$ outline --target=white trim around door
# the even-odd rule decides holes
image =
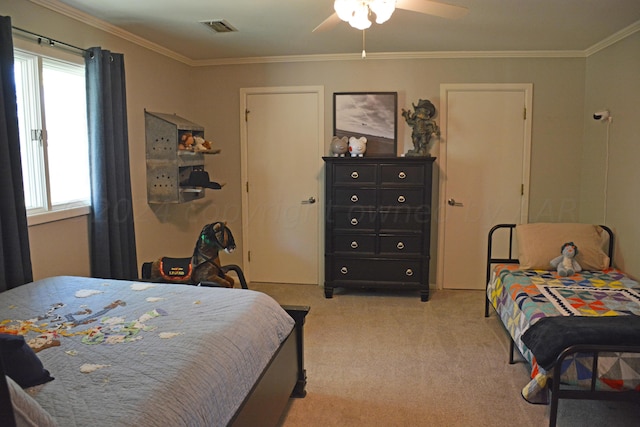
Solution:
[[[324,181],[323,177],[324,163],[322,159],[325,150],[324,135],[324,86],[288,86],[286,87],[266,87],[240,88],[240,137],[241,159],[242,199],[242,221],[243,231],[242,235],[243,247],[243,269],[247,280],[251,281],[251,264],[249,260],[250,241],[249,216],[249,195],[246,190],[249,174],[248,138],[249,140],[247,120],[248,100],[252,95],[266,94],[271,95],[286,94],[316,94],[318,99],[317,112],[317,144],[316,153],[317,157],[318,173],[316,177],[317,183],[317,198],[319,218],[317,242],[319,243],[316,275],[318,279],[318,284],[324,283],[324,270],[323,266],[324,258]],[[286,166],[286,162],[296,161],[296,153],[282,153],[283,164],[279,167]],[[306,114],[306,111],[299,111],[299,114]],[[289,117],[293,122],[297,117]]]
[[[436,289],[444,289],[444,277],[445,259],[444,261],[447,214],[447,158],[448,100],[452,94],[460,92],[521,92],[524,96],[524,122],[522,139],[523,143],[522,158],[522,192],[519,223],[528,223],[530,175],[532,110],[533,83],[511,83],[507,84],[493,83],[487,84],[440,84],[440,124],[441,136],[436,153],[433,153],[438,157],[439,177],[438,226]],[[490,114],[492,109],[488,105],[486,110],[478,113],[483,114]]]

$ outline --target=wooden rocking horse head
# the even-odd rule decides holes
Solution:
[[[216,222],[205,225],[200,233],[199,238],[194,251],[194,257],[198,250],[211,254],[215,251],[216,254],[220,250],[230,253],[234,251],[236,247],[235,241],[230,229],[226,225],[224,222]]]
[[[199,235],[195,245],[193,254],[191,258],[175,258],[163,257],[153,263],[151,273],[151,280],[162,280],[175,283],[182,283],[195,284],[203,282],[213,282],[220,286],[232,288],[234,284],[234,279],[222,271],[219,256],[220,249],[230,254],[236,248],[235,241],[232,233],[225,223],[218,221],[205,225]]]

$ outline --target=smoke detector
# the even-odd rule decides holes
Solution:
[[[199,21],[214,31],[218,33],[222,33],[237,32],[238,30],[230,24],[224,19],[216,20]]]

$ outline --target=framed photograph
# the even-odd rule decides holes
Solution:
[[[354,136],[358,138],[363,136],[367,138],[367,146],[364,157],[397,156],[397,92],[353,92],[351,93],[334,93],[334,125],[333,134],[340,138],[344,136],[350,137]]]

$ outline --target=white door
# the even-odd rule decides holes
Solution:
[[[244,271],[250,282],[320,284],[320,208],[322,157],[324,148],[323,125],[323,87],[288,88],[261,88],[241,90],[243,181],[245,192],[243,199],[243,251]]]
[[[485,285],[487,242],[487,234],[491,227],[500,223],[524,223],[528,216],[528,206],[532,84],[473,84],[469,85],[441,85],[441,140],[439,153],[440,181],[438,244],[438,288],[453,289],[484,289]]]

